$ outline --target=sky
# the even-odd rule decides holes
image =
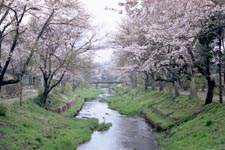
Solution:
[[[122,16],[119,12],[119,11],[123,9],[117,4],[122,0],[82,0],[83,3],[88,10],[89,12],[92,16],[91,23],[96,26],[99,30],[98,34],[106,38],[110,36],[112,33],[116,31],[118,24],[119,23],[120,23]],[[113,49],[111,48],[107,48],[103,50],[99,50],[96,52],[95,61],[96,62],[103,62],[110,61],[111,56],[113,52]],[[110,10],[107,8],[113,8],[116,10]]]

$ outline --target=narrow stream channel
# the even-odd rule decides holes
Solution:
[[[139,117],[128,117],[120,114],[116,111],[109,109],[107,103],[101,102],[97,100],[92,100],[94,101],[86,102],[83,108],[77,117],[80,118],[97,118],[101,122],[108,122],[112,123],[112,127],[107,131],[101,132],[97,131],[92,134],[91,140],[80,146],[79,146],[77,150],[157,150],[159,149],[153,133],[151,129],[143,119]],[[104,93],[98,96],[105,98],[110,97],[110,89],[102,89]]]

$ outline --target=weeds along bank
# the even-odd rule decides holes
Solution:
[[[72,118],[75,112],[83,105],[84,101],[84,97],[95,97],[101,92],[95,89],[79,89],[74,92],[70,91],[65,91],[64,94],[59,94],[59,92],[53,93],[49,98],[51,101],[52,107],[59,107],[65,103],[71,101],[75,97],[77,97],[76,101],[73,106],[72,106],[64,112],[58,113],[52,112],[42,108],[36,103],[38,100],[37,98],[33,100],[24,101],[22,107],[20,107],[18,102],[5,106],[6,110],[6,115],[2,114],[0,117],[0,149],[5,149],[14,150],[18,149],[29,150],[35,149],[46,150],[73,150],[79,145],[90,139],[91,133],[95,130],[102,130],[99,128],[105,128],[104,125],[99,125],[97,119],[91,119],[85,120]],[[81,95],[78,97],[77,95]]]
[[[200,99],[199,100],[193,99],[189,96],[183,96],[175,97],[170,94],[157,91],[150,91],[146,92],[140,89],[126,89],[121,88],[117,89],[118,95],[106,100],[110,105],[111,108],[119,111],[123,114],[132,115],[143,115],[148,122],[150,122],[157,132],[157,137],[160,144],[161,150],[205,150],[220,150],[225,149],[225,106],[220,104],[215,103],[205,106],[203,105],[204,101]]]

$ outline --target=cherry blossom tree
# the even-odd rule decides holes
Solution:
[[[41,72],[43,79],[43,92],[41,95],[40,103],[42,107],[46,105],[48,95],[62,80],[66,72],[73,72],[72,64],[79,63],[79,59],[82,59],[84,53],[85,53],[91,49],[94,41],[95,43],[95,34],[91,32],[91,28],[88,23],[89,15],[85,13],[85,12],[78,1],[61,1],[55,2],[49,1],[45,3],[48,7],[48,11],[46,10],[49,14],[53,14],[47,28],[44,32],[37,44],[37,50],[35,51],[34,58],[37,65]],[[41,28],[38,21],[36,18],[36,28]]]
[[[130,20],[132,30],[136,30],[138,32],[131,32],[127,38],[124,35],[123,41],[129,41],[128,45],[122,46],[122,50],[126,51],[132,47],[133,54],[138,55],[143,52],[144,53],[150,50],[148,57],[148,59],[141,63],[146,70],[150,70],[157,71],[157,75],[161,75],[160,79],[166,81],[165,76],[169,77],[170,75],[174,78],[177,73],[184,69],[184,66],[190,66],[185,72],[193,75],[194,71],[193,70],[195,67],[201,73],[202,73],[201,69],[198,65],[197,60],[195,53],[197,52],[195,48],[200,31],[207,25],[208,17],[215,12],[220,11],[224,12],[224,2],[219,0],[205,0],[201,1],[197,0],[184,1],[172,0],[128,0],[119,4],[125,8],[128,20]],[[145,51],[140,50],[143,45],[139,43],[137,39],[132,40],[141,33],[145,40],[147,44]],[[130,63],[128,68],[134,68],[130,66],[141,66],[139,61],[137,59],[135,64]],[[208,94],[205,103],[207,104],[211,102],[213,97]],[[171,60],[172,60],[175,67],[171,70]],[[153,43],[157,45],[156,48],[151,48]],[[177,77],[174,81],[178,81],[180,77],[178,74]],[[209,84],[208,93],[212,93]],[[168,47],[173,47],[173,49],[168,49]],[[164,70],[164,74],[159,70]],[[210,78],[208,83],[212,83]],[[120,35],[121,34],[125,33],[119,31]],[[137,45],[134,47],[131,45]],[[171,79],[167,79],[168,82]]]
[[[41,105],[44,106],[48,95],[61,81],[66,73],[67,77],[68,74],[79,75],[78,72],[82,69],[77,69],[79,64],[91,61],[83,61],[85,60],[89,60],[90,55],[85,54],[92,48],[92,46],[96,39],[92,28],[89,24],[89,16],[83,8],[81,3],[77,0],[61,0],[57,1],[47,0],[33,0],[29,1],[23,0],[22,1],[12,0],[8,1],[2,0],[0,3],[0,48],[0,87],[8,84],[12,84],[20,82],[30,66],[34,67],[36,71],[39,69],[43,77],[44,91],[41,97]],[[5,80],[4,76],[8,69],[13,67],[17,69],[19,73],[17,78],[12,80]]]
[[[24,27],[24,23],[23,23],[27,15],[38,8],[34,7],[32,2],[28,2],[24,1],[20,2],[12,0],[10,1],[6,1],[2,0],[0,4],[0,13],[1,11],[0,20],[0,61],[1,59],[0,66],[0,87],[5,85],[10,84],[18,83],[21,80],[15,79],[17,80],[12,79],[8,80],[4,80],[4,77],[6,72],[9,67],[10,63],[12,60],[14,56],[13,55],[15,51],[18,44],[18,40],[22,34],[26,31],[26,27]]]

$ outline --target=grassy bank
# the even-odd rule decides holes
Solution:
[[[74,93],[77,97],[75,105],[74,105],[69,109],[64,112],[63,111],[63,115],[68,116],[72,116],[76,115],[76,114],[82,107],[85,101],[86,100],[90,100],[95,98],[102,92],[98,89],[96,89],[92,87],[93,88],[87,88],[85,89],[79,88],[74,91]]]
[[[225,106],[218,104],[212,104],[205,107],[200,103],[204,103],[200,100],[193,99],[188,96],[184,96],[174,97],[173,95],[156,91],[150,91],[146,92],[142,90],[138,89],[119,89],[119,95],[111,98],[107,100],[112,108],[117,110],[124,114],[131,115],[137,115],[137,114],[146,116],[146,118],[150,120],[157,129],[166,132],[158,132],[157,136],[162,150],[185,150],[189,149],[194,150],[220,150],[225,149],[225,135],[224,137],[225,129],[224,125],[225,123],[224,116],[225,118]]]
[[[196,118],[189,121],[180,125],[180,126],[176,127],[171,130],[171,136],[166,136],[162,134],[159,135],[159,139],[161,144],[161,149],[164,150],[185,150],[189,149],[194,150],[224,150],[225,148],[225,114],[225,106],[220,104],[211,104],[201,113]]]
[[[79,88],[78,88],[73,91],[72,91],[70,86],[66,86],[64,87],[60,87],[53,90],[53,91],[49,96],[47,102],[50,105],[55,107],[59,107],[68,102],[69,102],[75,98],[75,96],[80,98],[83,99],[93,99],[97,97],[101,92],[100,90],[93,87]]]
[[[76,112],[78,108],[82,105],[84,96],[82,93],[79,99],[70,109],[65,112],[60,114],[51,112],[39,107],[36,103],[37,99],[23,102],[23,106],[21,108],[17,102],[7,106],[6,105],[7,111],[5,116],[0,116],[0,149],[19,150],[21,149],[26,150],[38,149],[43,150],[63,150],[61,149],[71,150],[75,149],[78,145],[90,139],[90,136],[93,130],[99,130],[104,125],[99,125],[97,119],[91,119],[85,120],[68,117],[72,112]],[[55,97],[54,100],[60,96],[61,104],[71,99],[76,94],[80,94],[78,92],[74,94],[70,91],[66,91],[64,95],[52,95],[50,96]],[[85,93],[94,89],[84,90],[81,91],[87,91]],[[97,95],[97,90],[94,96],[93,93],[93,97]]]

